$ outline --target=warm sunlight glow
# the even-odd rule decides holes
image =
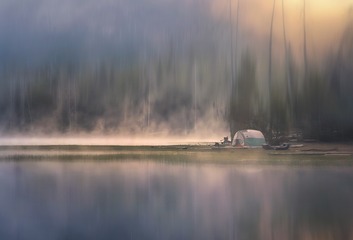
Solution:
[[[329,51],[337,47],[336,43],[339,39],[346,22],[352,16],[351,12],[352,0],[341,1],[325,0],[306,0],[306,21],[308,32],[308,44],[313,58],[321,57]],[[253,0],[248,1],[240,0],[239,5],[239,41],[242,47],[254,48],[256,45],[262,47],[267,44],[268,39],[273,1]],[[302,54],[303,36],[303,0],[284,0],[285,22],[288,41],[294,51],[297,58]],[[225,21],[229,21],[230,17],[229,6],[232,5],[232,18],[235,25],[237,17],[237,0],[222,0],[218,1],[213,1],[213,10],[216,16],[220,17]],[[275,43],[277,47],[274,51],[278,53],[282,54],[282,27],[282,0],[276,0],[275,14],[274,19],[274,34],[276,37]]]

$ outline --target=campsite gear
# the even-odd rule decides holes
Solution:
[[[266,143],[264,136],[261,131],[249,129],[245,130],[241,130],[235,133],[232,144],[233,146],[244,147],[254,148],[258,147],[262,147],[262,145]]]
[[[288,150],[290,146],[290,144],[288,143],[284,143],[278,146],[272,146],[268,144],[264,144],[262,145],[263,149],[268,150]]]

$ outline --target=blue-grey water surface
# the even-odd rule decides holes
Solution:
[[[147,160],[127,160],[121,161],[0,161],[0,239],[127,239],[294,239],[353,239],[353,169],[349,167],[277,166],[248,166],[225,164],[170,162]]]

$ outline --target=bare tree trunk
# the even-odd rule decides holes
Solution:
[[[238,44],[238,38],[239,22],[239,18],[240,4],[240,0],[238,0],[237,3],[237,9],[236,24],[236,28],[235,45],[235,60],[234,64],[235,70],[235,74],[234,78],[235,82],[235,90],[236,90],[235,94],[235,98],[237,101],[238,93],[238,87],[237,70],[237,66]]]
[[[71,77],[67,74],[66,78],[70,78],[67,80],[68,79],[63,80],[66,81],[66,82],[68,89],[67,91],[68,95],[68,99],[67,97],[68,101],[67,103],[68,105],[68,111],[69,127],[69,132],[73,131],[72,130],[72,108],[71,104],[72,100],[72,90],[71,83],[72,79],[70,79]]]
[[[234,76],[234,58],[233,53],[234,55],[233,46],[233,30],[232,7],[232,0],[229,1],[229,5],[230,13],[229,11],[230,23],[230,31],[231,37],[230,35],[231,45],[231,85],[230,83],[231,91],[231,97],[233,96],[233,92]]]
[[[15,103],[14,96],[15,96],[14,91],[14,83],[13,79],[10,79],[9,83],[9,87],[10,103],[10,107],[9,105],[10,111],[10,115],[9,128],[12,129],[13,125],[12,125],[14,118],[14,107]],[[10,78],[9,76],[6,77]]]
[[[287,82],[287,98],[290,111],[290,118],[292,115],[292,96],[291,81],[291,77],[289,71],[289,64],[288,55],[287,40],[285,22],[285,13],[284,0],[282,0],[282,15],[283,33],[284,46],[285,56],[285,74]]]
[[[147,108],[147,131],[149,131],[150,125],[150,110],[151,112],[150,107],[151,103],[150,88],[150,80],[148,80],[148,101],[147,105],[148,103]]]
[[[303,0],[303,43],[304,61],[304,79],[306,79],[307,75],[307,67],[308,62],[307,55],[307,49],[306,32],[306,0]]]
[[[233,134],[235,133],[234,118],[233,120],[234,115],[233,102],[237,100],[238,86],[236,77],[237,63],[238,40],[239,12],[240,0],[237,1],[237,6],[236,27],[235,50],[233,47],[233,26],[232,5],[232,0],[230,0],[229,3],[229,8],[230,10],[229,15],[230,19],[231,45],[231,85],[230,83],[231,90],[229,115],[230,115],[229,119],[230,129],[230,136],[233,141]],[[234,59],[234,54],[235,56],[235,62]]]
[[[74,130],[78,131],[77,130],[78,125],[77,116],[77,106],[78,98],[77,94],[78,94],[77,80],[77,76],[74,76],[73,79],[73,102],[74,114],[73,119],[74,117]]]
[[[23,74],[24,73],[20,72],[17,77],[18,78],[19,86],[19,101],[20,115],[19,113],[20,119],[20,125],[21,131],[25,124],[25,106],[24,91],[24,87]]]
[[[31,86],[31,80],[29,80],[27,84],[26,93],[26,99],[28,115],[28,119],[30,126],[32,123],[32,118],[31,107],[30,102],[32,102],[32,96],[31,91],[32,93]]]
[[[194,130],[196,130],[197,114],[197,69],[198,71],[196,61],[194,64]]]
[[[145,52],[143,57],[142,64],[142,75],[144,87],[143,86],[144,96],[144,110],[143,108],[144,116],[144,120],[146,120],[146,122],[144,123],[146,127],[146,131],[150,130],[149,129],[150,121],[150,77],[151,79],[149,72],[149,66],[147,63],[147,56]]]
[[[148,90],[147,95],[147,131],[149,131],[150,121],[150,113],[151,97],[151,93],[150,95],[151,87],[151,82],[150,84],[151,78],[149,73],[147,76],[148,80],[147,78],[147,92]]]
[[[270,32],[269,51],[269,77],[268,81],[269,93],[269,125],[270,123],[269,130],[269,137],[271,141],[272,139],[272,99],[271,100],[272,93],[271,95],[272,89],[272,47],[273,29],[273,25],[275,10],[276,0],[273,0],[273,5],[271,21],[270,28]]]
[[[229,9],[230,27],[230,32],[231,56],[231,74],[230,89],[230,93],[229,112],[229,127],[231,139],[233,134],[234,129],[233,116],[233,102],[234,96],[233,92],[234,76],[234,58],[233,53],[234,55],[233,48],[233,31],[232,12],[232,0],[229,0]]]

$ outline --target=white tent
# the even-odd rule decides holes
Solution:
[[[266,143],[264,136],[261,131],[248,129],[249,130],[241,130],[235,133],[233,140],[232,145],[236,146],[247,147],[260,147],[264,144]]]

